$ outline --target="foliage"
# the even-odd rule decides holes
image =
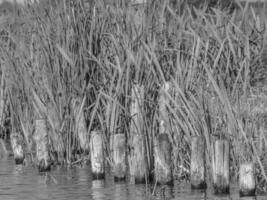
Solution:
[[[131,89],[134,84],[144,85],[144,109],[142,113],[149,162],[152,168],[152,160],[153,139],[158,130],[158,107],[159,89],[167,80],[173,88],[165,94],[168,101],[167,107],[170,121],[169,136],[172,140],[174,173],[179,177],[187,176],[189,167],[190,150],[190,137],[196,135],[203,135],[206,139],[209,168],[212,151],[211,145],[217,138],[228,138],[231,142],[231,170],[236,176],[240,161],[250,160],[256,162],[260,180],[264,183],[267,179],[265,172],[266,136],[267,131],[266,112],[266,83],[267,73],[265,60],[266,54],[265,46],[266,40],[264,10],[256,10],[248,4],[240,5],[230,14],[228,9],[223,11],[216,8],[192,8],[186,4],[174,4],[167,1],[155,0],[143,5],[133,5],[123,2],[107,3],[103,1],[89,1],[83,0],[71,1],[63,0],[54,5],[47,3],[46,5],[32,4],[26,7],[19,8],[1,17],[1,58],[1,98],[6,99],[5,107],[9,107],[13,129],[19,130],[23,133],[28,149],[31,149],[34,120],[38,118],[47,118],[49,125],[49,136],[51,144],[51,152],[57,152],[70,163],[73,156],[71,152],[81,147],[76,133],[75,115],[85,114],[88,130],[86,137],[90,138],[90,131],[100,129],[104,135],[107,152],[109,156],[109,139],[112,134],[123,132],[130,136],[129,124],[132,117],[130,113]],[[81,112],[73,112],[71,102],[76,98],[82,99]]]

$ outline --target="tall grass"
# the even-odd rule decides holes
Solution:
[[[106,156],[109,157],[109,139],[112,134],[121,133],[130,134],[130,123],[132,118],[130,110],[132,85],[138,84],[144,86],[144,110],[141,114],[144,124],[144,134],[146,141],[149,167],[153,168],[153,139],[158,131],[158,102],[160,89],[164,83],[168,81],[172,89],[164,94],[170,103],[166,105],[169,115],[169,134],[173,148],[173,163],[175,176],[181,178],[188,177],[190,154],[190,137],[196,135],[204,135],[207,144],[208,164],[210,169],[212,154],[212,142],[218,138],[228,138],[231,142],[231,171],[236,177],[239,163],[245,160],[256,161],[260,183],[264,185],[267,181],[266,170],[266,80],[265,47],[266,39],[264,10],[255,10],[247,4],[238,6],[230,15],[227,9],[223,11],[215,7],[206,11],[205,7],[193,10],[184,3],[173,4],[167,1],[150,1],[141,7],[133,7],[130,3],[115,2],[108,4],[103,1],[92,2],[83,0],[71,1],[60,1],[56,6],[34,4],[21,8],[1,17],[1,47],[0,51],[1,74],[1,106],[3,101],[7,116],[11,116],[12,128],[23,133],[28,150],[32,150],[33,121],[38,118],[47,118],[49,125],[50,150],[59,160],[71,163],[74,157],[73,153],[81,147],[76,130],[75,115],[83,113],[72,111],[72,99],[82,99],[82,106],[86,118],[88,131],[86,137],[90,139],[90,131],[100,129],[105,136]]]

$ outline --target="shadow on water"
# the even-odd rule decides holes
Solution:
[[[123,181],[121,182],[114,182],[112,173],[108,173],[104,180],[92,180],[92,175],[88,166],[67,168],[68,167],[61,167],[53,168],[50,173],[38,173],[37,169],[33,167],[27,167],[20,165],[15,166],[11,157],[6,159],[0,160],[0,199],[10,200],[17,199],[21,200],[25,199],[29,200],[44,199],[63,200],[61,199],[72,200],[86,200],[90,199],[95,200],[172,200],[257,200],[263,200],[267,199],[266,196],[240,198],[236,187],[231,187],[231,196],[214,196],[212,190],[202,191],[192,191],[189,184],[179,185],[176,182],[173,187],[168,186],[140,185],[128,184]]]

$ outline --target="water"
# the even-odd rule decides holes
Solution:
[[[239,197],[237,188],[233,187],[231,189],[231,196],[217,197],[212,195],[212,191],[197,191],[191,192],[189,184],[179,185],[175,184],[173,187],[165,186],[153,188],[155,187],[152,185],[147,187],[144,185],[132,185],[124,182],[118,183],[114,183],[112,179],[108,178],[104,181],[92,181],[90,170],[86,167],[74,167],[70,169],[63,167],[54,168],[50,173],[39,174],[36,168],[31,167],[19,166],[14,165],[12,158],[7,158],[9,159],[0,160],[0,199],[7,200],[42,200],[46,199],[61,200],[159,200],[163,199],[170,200],[231,200],[240,199]],[[257,200],[267,199],[267,196],[258,196]],[[242,200],[251,200],[256,198],[242,198]]]

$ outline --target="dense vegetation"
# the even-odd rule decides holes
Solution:
[[[174,175],[179,178],[187,177],[190,157],[190,138],[194,135],[204,135],[207,146],[207,166],[211,167],[212,143],[216,138],[228,138],[231,143],[231,170],[233,177],[237,177],[239,162],[248,160],[257,162],[257,172],[261,187],[267,180],[265,170],[266,154],[266,137],[267,129],[266,112],[267,84],[265,15],[263,9],[256,10],[248,4],[242,5],[237,4],[230,12],[228,8],[199,6],[194,8],[184,2],[176,3],[160,0],[149,1],[144,5],[132,5],[123,1],[106,4],[102,1],[90,1],[82,0],[70,1],[64,0],[54,5],[48,3],[39,5],[33,4],[26,7],[15,7],[1,16],[0,36],[1,94],[0,111],[3,137],[11,131],[20,132],[24,138],[25,146],[31,152],[33,148],[34,120],[40,118],[48,118],[50,149],[52,155],[57,155],[57,160],[72,163],[77,155],[83,152],[77,132],[77,115],[85,114],[86,124],[88,131],[86,138],[90,138],[90,130],[99,129],[104,134],[107,144],[111,135],[117,133],[130,134],[129,125],[131,120],[130,107],[132,94],[131,89],[134,84],[143,85],[145,93],[142,117],[145,125],[143,133],[146,139],[148,158],[151,167],[153,139],[158,129],[158,93],[163,84],[168,81],[172,86],[171,91],[166,95],[170,102],[168,106],[170,127],[169,135],[172,140]],[[79,112],[74,112],[73,107],[75,101],[79,106]],[[108,155],[109,145],[106,145]]]

